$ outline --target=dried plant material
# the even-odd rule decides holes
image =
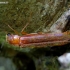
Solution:
[[[68,22],[69,20],[70,22],[70,10],[66,11],[54,24],[50,27],[50,31],[53,32],[62,32]]]

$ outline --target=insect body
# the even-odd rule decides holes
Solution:
[[[33,46],[38,47],[51,46],[58,46],[63,45],[69,43],[70,37],[70,31],[65,31],[67,32],[59,33],[49,33],[35,34],[28,34],[21,36],[17,35],[7,34],[6,37],[7,41],[11,44],[20,46],[21,47],[29,47]]]

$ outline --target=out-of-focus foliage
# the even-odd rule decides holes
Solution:
[[[26,25],[28,22],[29,24],[26,30],[28,29],[28,32],[31,32],[34,31],[35,28],[39,28],[40,25],[38,24],[40,22],[40,24],[42,24],[42,22],[40,22],[41,21],[40,15],[39,15],[38,7],[37,8],[36,1],[33,0],[31,1],[30,0],[10,0],[8,1],[9,3],[5,5],[2,5],[0,6],[1,7],[0,9],[1,9],[1,16],[2,18],[0,18],[1,22],[4,25],[4,27],[6,26],[5,23],[7,23],[10,24],[14,29],[18,30],[20,32],[20,30],[22,30],[23,27]],[[3,7],[4,7],[4,8]],[[3,8],[3,9],[2,9]],[[14,27],[15,27],[15,28]],[[4,28],[5,29],[5,28]],[[8,29],[9,29],[9,28]]]
[[[8,4],[0,4],[0,21],[1,25],[0,26],[2,30],[10,31],[11,32],[12,30],[8,28],[6,24],[5,23],[11,24],[9,25],[11,26],[16,30],[20,32],[24,26],[28,23],[29,23],[29,24],[24,31],[29,33],[34,32],[36,32],[44,30],[44,28],[48,27],[46,26],[50,27],[57,19],[63,12],[65,9],[65,7],[68,7],[68,2],[69,4],[68,0],[61,0],[63,1],[59,0],[51,0],[53,1],[47,0],[42,0],[44,1],[40,0],[3,0],[8,2]]]

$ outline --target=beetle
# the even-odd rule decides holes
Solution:
[[[8,33],[6,36],[6,41],[11,44],[14,45],[19,46],[24,48],[25,47],[39,47],[52,46],[59,46],[64,45],[70,42],[70,31],[65,31],[67,32],[59,33],[33,33],[22,35],[24,36],[15,35]]]

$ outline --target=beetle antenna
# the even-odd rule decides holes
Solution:
[[[18,34],[19,36],[19,32],[18,32],[11,27],[7,22],[6,24],[9,28],[15,32],[15,34]]]
[[[28,23],[23,27],[24,28],[20,31],[23,32],[26,27],[27,27],[29,23]]]
[[[22,29],[21,32],[22,34],[25,33],[24,30],[30,23],[30,19],[31,19],[32,12],[31,12],[27,23],[26,24]]]

